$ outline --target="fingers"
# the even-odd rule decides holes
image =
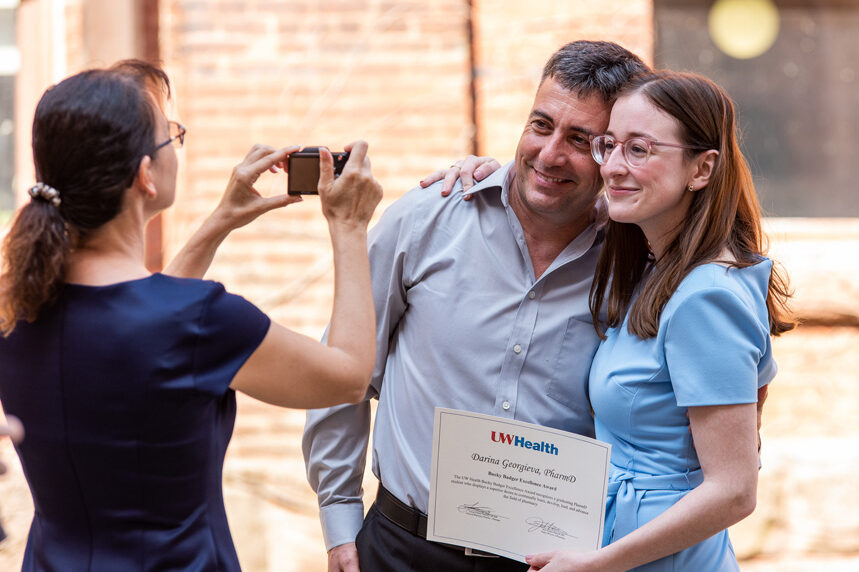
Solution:
[[[481,157],[486,161],[474,170],[473,176],[476,181],[481,181],[490,174],[501,168],[501,164],[493,158],[485,157]]]
[[[18,443],[22,441],[25,433],[23,425],[19,419],[12,415],[6,415],[6,425],[0,424],[0,436],[9,436],[13,443]]]
[[[493,157],[480,157],[472,155],[467,157],[462,161],[461,170],[461,177],[463,185],[463,192],[469,189],[475,184],[502,167]]]
[[[525,557],[525,562],[531,565],[532,568],[537,568],[538,570],[550,562],[555,554],[554,552],[542,552],[539,554],[530,554]]]
[[[252,147],[242,162],[233,169],[232,181],[242,186],[251,187],[263,172],[270,170],[277,173],[276,167],[282,167],[288,155],[298,150],[299,146],[290,146],[278,149],[265,145],[257,144]]]
[[[460,171],[463,161],[459,160],[447,169],[438,170],[432,173],[420,181],[419,184],[422,188],[426,188],[439,181],[443,180],[441,191],[441,195],[445,197],[449,195],[460,176]]]
[[[500,163],[493,158],[470,155],[464,159],[457,161],[448,169],[436,171],[420,181],[420,187],[425,188],[442,179],[441,196],[448,196],[452,190],[457,180],[461,181],[464,194],[478,182],[481,181],[501,167]],[[471,200],[472,194],[465,194],[464,200]]]
[[[330,549],[328,557],[328,568],[329,572],[359,572],[359,563],[357,549],[355,543],[349,543]]]
[[[552,551],[548,553],[542,553],[534,555],[527,555],[525,559],[527,564],[531,565],[531,569],[538,570],[548,564],[554,554]]]
[[[365,159],[367,159],[368,143],[362,140],[358,140],[344,147],[344,149],[350,153],[349,159],[344,167],[344,171],[349,170],[359,169],[362,167],[368,167],[370,163],[365,163]]]
[[[288,205],[303,201],[303,197],[300,195],[294,195],[282,194],[261,199],[262,206],[261,210],[261,214],[275,209],[284,207]]]
[[[373,177],[367,152],[369,146],[363,141],[356,141],[350,145],[350,156],[339,177],[334,180],[332,163],[328,152],[320,150],[320,173],[319,192],[323,214],[329,220],[329,225],[334,222],[347,224],[356,228],[365,228],[382,196],[381,187]]]
[[[334,180],[333,157],[328,149],[324,147],[319,147],[320,161],[320,174],[317,189],[321,197],[325,197],[328,191],[332,185]],[[351,162],[353,157],[350,154],[350,158],[346,166],[347,168]]]
[[[442,180],[447,172],[447,170],[437,170],[426,177],[419,182],[419,184],[422,188],[426,188],[430,186],[436,182]]]
[[[294,145],[281,148],[276,150],[270,147],[261,145],[256,145],[260,148],[258,153],[251,152],[246,159],[250,161],[250,169],[255,173],[260,174],[267,170],[277,173],[275,167],[283,165],[287,157],[292,153],[298,150],[301,147]]]
[[[460,176],[461,171],[459,166],[455,164],[450,168],[448,169],[444,177],[441,191],[441,195],[445,197],[449,195]]]
[[[472,155],[467,157],[461,162],[460,175],[463,192],[474,186],[475,181],[473,176],[481,158]]]

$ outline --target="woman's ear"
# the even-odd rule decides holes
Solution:
[[[140,163],[136,180],[141,191],[147,199],[153,199],[158,196],[158,192],[154,182],[152,171],[152,161],[150,156],[144,156]]]
[[[699,190],[707,185],[715,170],[719,154],[718,150],[708,150],[701,153],[696,159],[696,166],[689,184],[695,190]]]

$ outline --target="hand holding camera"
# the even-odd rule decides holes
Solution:
[[[288,176],[287,191],[289,196],[308,195],[319,195],[318,186],[320,175],[320,147],[304,147],[299,151],[292,153],[288,159]],[[349,151],[342,152],[330,152],[333,158],[334,174],[335,180],[341,173],[349,158]]]
[[[283,195],[265,197],[255,188],[255,184],[261,175],[267,171],[275,173],[284,167],[289,155],[298,151],[299,146],[290,146],[277,149],[266,145],[258,144],[253,146],[241,163],[233,169],[230,180],[218,206],[213,215],[224,231],[228,232],[247,224],[266,212],[300,201],[302,197]]]
[[[363,141],[358,141],[346,146],[348,158],[339,177],[335,177],[334,158],[331,152],[324,148],[319,148],[320,168],[318,187],[323,213],[330,225],[338,224],[359,227],[365,230],[375,209],[382,197],[382,187],[373,177],[367,152],[368,144]]]

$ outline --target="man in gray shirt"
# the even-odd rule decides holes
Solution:
[[[605,132],[614,95],[632,76],[648,70],[639,58],[614,43],[580,41],[563,46],[547,63],[513,161],[468,190],[474,200],[464,205],[462,192],[445,199],[436,192],[414,189],[389,208],[369,235],[369,247],[376,312],[378,353],[372,380],[364,402],[309,412],[303,443],[309,481],[317,493],[330,570],[436,570],[526,570],[521,563],[425,540],[434,407],[446,407],[515,419],[593,436],[593,425],[586,393],[587,376],[598,341],[591,322],[588,296],[601,241],[601,227],[605,214],[597,200],[602,186],[598,167],[590,155],[590,138]],[[379,399],[373,439],[373,472],[381,482],[376,502],[364,519],[361,485],[370,430],[370,401],[374,397]]]

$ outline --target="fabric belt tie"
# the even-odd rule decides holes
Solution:
[[[614,468],[608,486],[608,493],[609,505],[614,504],[615,517],[610,530],[604,530],[603,546],[628,534],[639,527],[637,517],[642,500],[646,492],[655,490],[674,491],[688,491],[703,483],[703,473],[700,469],[683,473],[664,475],[638,475]]]

